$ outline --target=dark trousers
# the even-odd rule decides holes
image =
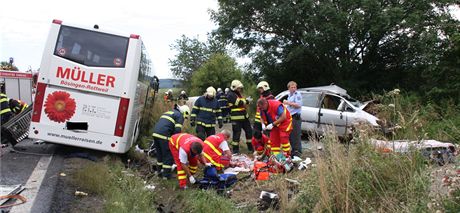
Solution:
[[[298,115],[294,115],[292,121],[293,130],[292,131],[289,138],[292,151],[291,150],[291,155],[299,155],[302,153],[301,140],[301,126],[302,122],[300,116]]]
[[[173,157],[169,148],[169,142],[170,141],[154,137],[154,145],[156,150],[157,164],[157,169],[158,171],[163,170],[162,175],[164,177],[168,177],[168,179],[171,175],[171,169],[174,162],[174,161]]]
[[[226,123],[230,122],[230,109],[228,108],[221,108],[222,112],[223,122]]]
[[[197,125],[196,127],[197,137],[198,137],[204,141],[206,138],[212,135],[215,135],[215,128],[213,127],[205,127],[201,125]]]
[[[237,153],[238,151],[239,153],[239,143],[241,134],[241,130],[242,128],[245,132],[246,138],[246,143],[248,147],[248,150],[252,152],[253,150],[251,142],[252,136],[252,128],[249,119],[246,119],[242,120],[232,121],[232,129],[233,133],[232,140],[233,152]]]

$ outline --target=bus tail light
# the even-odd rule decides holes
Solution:
[[[141,38],[140,37],[140,35],[132,34],[131,33],[130,38],[137,39]]]
[[[40,122],[41,113],[43,104],[44,96],[45,96],[46,84],[42,83],[38,83],[36,88],[35,101],[33,105],[32,120],[32,122]]]
[[[62,23],[62,21],[60,20],[54,19],[52,22],[52,23],[61,25]]]
[[[123,137],[127,116],[129,105],[129,99],[127,98],[121,98],[120,101],[117,119],[115,129],[114,135],[119,137]]]

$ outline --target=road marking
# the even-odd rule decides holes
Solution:
[[[51,161],[53,156],[52,155],[50,156],[45,156],[41,157],[34,170],[25,185],[25,190],[20,194],[23,196],[27,199],[27,202],[21,205],[15,206],[11,209],[10,213],[16,213],[31,212],[35,199],[40,188],[43,180],[45,176],[49,165]]]

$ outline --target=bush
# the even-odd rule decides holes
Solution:
[[[395,126],[399,127],[395,133],[390,139],[414,140],[433,139],[443,141],[449,141],[453,143],[458,143],[460,140],[460,116],[460,106],[455,105],[450,101],[440,103],[424,102],[420,96],[414,93],[396,92],[399,90],[394,90],[382,95],[374,95],[372,98],[381,102],[378,106],[378,117],[383,119]]]

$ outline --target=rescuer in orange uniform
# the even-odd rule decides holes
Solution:
[[[230,139],[231,135],[230,131],[226,130],[222,130],[220,134],[208,136],[204,142],[203,154],[205,158],[208,163],[212,163],[212,165],[216,167],[217,170],[221,170],[225,167],[229,165],[232,154],[229,148],[227,141]]]
[[[252,139],[252,145],[254,149],[255,150],[254,155],[261,156],[270,156],[271,148],[271,142],[269,138],[259,130],[255,130],[254,133],[254,135]]]
[[[172,135],[169,141],[169,147],[172,155],[177,166],[177,176],[179,183],[181,189],[187,189],[187,177],[191,184],[195,184],[196,180],[193,175],[196,173],[198,161],[199,161],[207,166],[211,166],[211,164],[206,162],[202,154],[203,148],[203,141],[199,138],[191,134],[185,133],[180,133]]]
[[[257,101],[257,105],[260,110],[261,120],[265,125],[267,130],[271,130],[270,135],[271,146],[271,150],[273,154],[278,154],[282,151],[285,155],[289,156],[291,147],[290,148],[289,137],[290,133],[292,130],[292,118],[289,112],[286,108],[280,101],[276,100],[266,100],[265,98],[261,98]]]

